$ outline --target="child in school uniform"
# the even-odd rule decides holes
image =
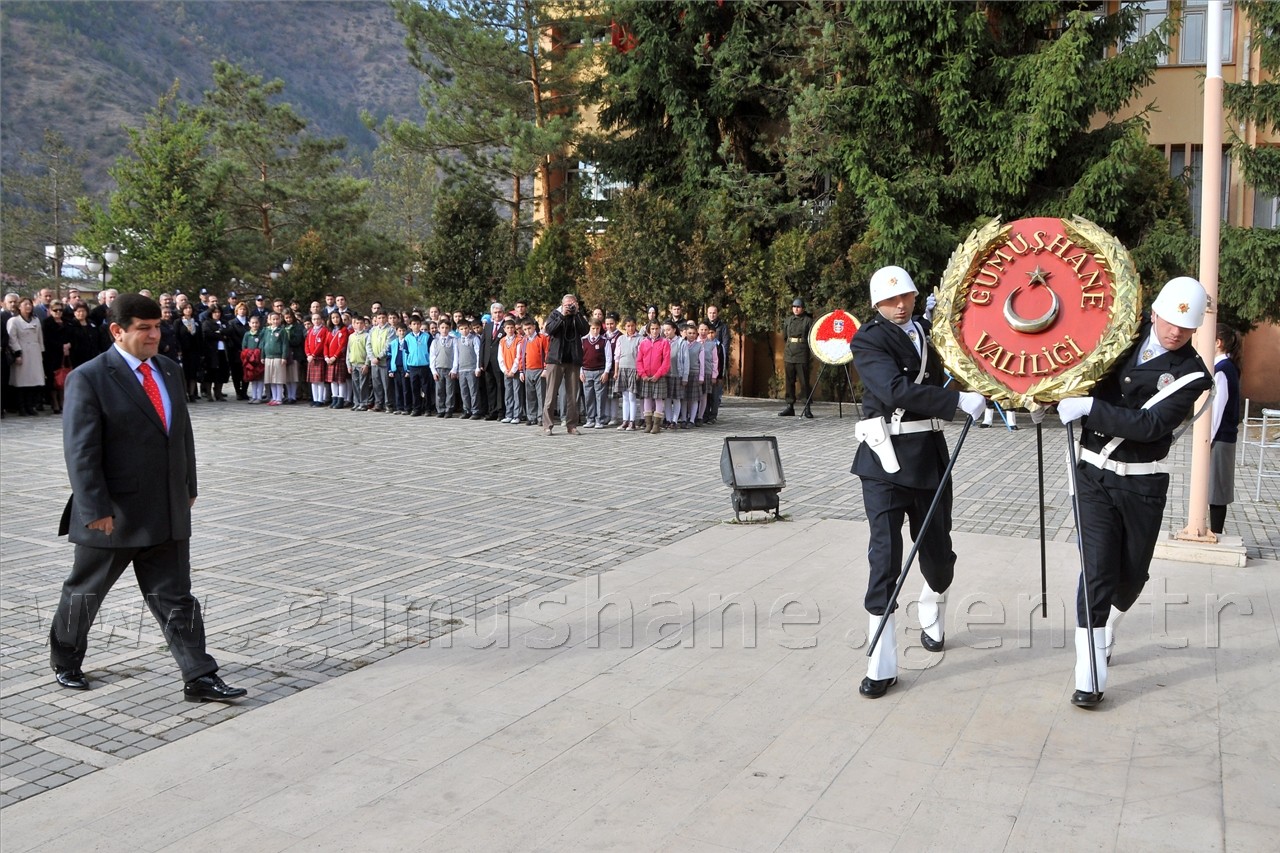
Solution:
[[[581,339],[582,347],[582,362],[580,370],[580,377],[584,401],[585,428],[604,428],[607,420],[604,410],[604,401],[607,395],[607,390],[602,379],[612,368],[612,355],[609,343],[602,334],[602,322],[593,318],[590,322],[588,334]]]
[[[620,398],[622,424],[617,428],[622,431],[635,431],[638,415],[637,406],[638,378],[637,367],[638,351],[642,338],[638,333],[635,318],[628,316],[623,322],[623,332],[615,339],[613,361],[615,367],[614,394]]]
[[[482,419],[481,402],[479,396],[479,378],[482,374],[482,366],[480,362],[481,338],[474,333],[474,323],[464,320],[460,327],[463,336],[456,341],[455,359],[451,376],[457,379],[463,413],[461,419]]]
[[[310,385],[311,395],[311,407],[322,407],[329,399],[329,391],[326,378],[327,366],[325,360],[325,351],[328,340],[328,329],[321,314],[314,313],[304,340],[304,349],[307,365],[307,381]]]
[[[621,333],[619,327],[619,315],[615,312],[608,312],[603,321],[603,334],[609,354],[609,366],[602,377],[603,391],[603,413],[605,426],[617,426],[620,422],[617,416],[618,404],[617,398],[613,391],[614,380],[616,376],[616,367],[613,363],[613,357],[615,352],[616,340]]]
[[[647,328],[648,335],[639,345],[636,366],[640,398],[642,402],[646,433],[659,434],[662,428],[668,375],[671,367],[671,342],[660,333],[660,325],[652,321]]]
[[[698,408],[692,424],[700,427],[708,422],[708,413],[714,386],[720,377],[723,366],[720,362],[721,350],[715,331],[708,322],[704,321],[698,325],[698,336],[703,346],[703,362],[701,386],[698,398]]]
[[[526,416],[530,425],[541,425],[541,414],[543,410],[545,390],[542,379],[549,342],[547,336],[541,333],[537,321],[530,317],[523,322],[524,344],[522,379],[524,388]]]
[[[663,336],[668,342],[671,352],[671,361],[665,397],[666,415],[662,428],[677,429],[687,384],[689,368],[687,341],[682,336],[674,320],[668,319],[662,325]]]
[[[264,367],[263,383],[270,389],[271,399],[266,405],[275,406],[282,406],[287,382],[287,372],[286,361],[289,356],[290,339],[288,330],[284,328],[282,314],[272,311],[267,318],[268,327],[262,331],[261,345]]]
[[[352,331],[346,323],[346,318],[337,311],[330,313],[329,334],[325,344],[324,359],[326,367],[326,379],[329,384],[332,397],[331,409],[341,409],[345,406],[350,375],[346,363],[346,354],[347,344]]]
[[[431,350],[431,370],[435,377],[436,409],[436,418],[451,418],[455,403],[455,385],[450,377],[456,373],[458,341],[452,334],[452,321],[447,317],[442,317],[437,323],[437,331],[433,339]]]
[[[683,331],[688,357],[688,370],[678,427],[682,429],[691,428],[696,420],[699,406],[699,400],[703,394],[705,361],[704,341],[699,337],[696,324],[690,322],[685,325]]]
[[[249,317],[248,330],[243,336],[240,354],[243,380],[248,384],[249,404],[262,404],[265,398],[263,377],[264,367],[262,348],[261,321],[257,314]]]
[[[517,333],[517,325],[514,318],[508,316],[502,323],[503,333],[499,340],[499,364],[503,379],[504,403],[504,417],[500,422],[510,424],[519,424],[523,418],[523,386],[519,377],[524,348],[524,338]]]
[[[388,381],[390,389],[388,407],[391,413],[397,415],[408,415],[411,410],[411,399],[410,382],[407,363],[409,348],[407,339],[408,327],[401,322],[395,326],[395,334],[388,343],[387,360]]]

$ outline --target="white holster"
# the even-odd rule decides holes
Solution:
[[[888,473],[895,473],[899,471],[900,467],[884,417],[863,418],[855,426],[855,437],[861,442],[867,444],[878,457],[883,468]]]

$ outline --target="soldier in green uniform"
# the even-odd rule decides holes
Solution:
[[[800,396],[806,401],[802,417],[813,418],[809,403],[810,390],[809,377],[810,355],[808,339],[814,320],[806,310],[804,299],[798,297],[793,300],[791,316],[785,318],[783,323],[785,387],[787,405],[778,416],[795,416],[796,386],[798,381]]]

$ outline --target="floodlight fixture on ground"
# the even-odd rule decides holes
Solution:
[[[740,513],[755,511],[773,512],[775,519],[779,518],[780,492],[785,484],[776,436],[761,436],[757,437],[725,437],[720,463],[722,481],[733,490],[732,501],[736,519],[741,521]]]

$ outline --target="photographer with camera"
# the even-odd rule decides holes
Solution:
[[[564,294],[561,305],[549,314],[543,330],[549,339],[544,376],[546,384],[546,393],[543,415],[543,435],[550,435],[562,381],[567,398],[565,425],[569,434],[578,435],[580,377],[579,373],[583,357],[581,340],[588,330],[588,322],[580,312],[577,297],[572,294]]]

